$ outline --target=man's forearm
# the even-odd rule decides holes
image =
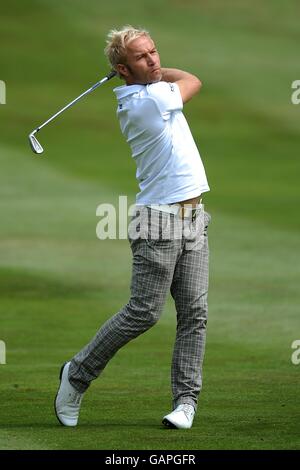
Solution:
[[[193,77],[197,78],[195,76],[187,72],[178,69],[170,68],[161,68],[162,74],[162,79],[160,80],[171,82],[175,82],[184,79],[188,79],[189,77]]]

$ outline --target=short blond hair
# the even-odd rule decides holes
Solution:
[[[129,42],[142,36],[146,36],[151,37],[148,31],[142,28],[135,28],[130,25],[125,25],[120,30],[114,29],[110,30],[107,36],[106,45],[104,52],[113,70],[116,70],[116,65],[119,63],[126,64],[126,47]]]

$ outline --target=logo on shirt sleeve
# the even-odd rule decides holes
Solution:
[[[175,90],[174,84],[173,83],[169,83],[170,88],[173,93]]]

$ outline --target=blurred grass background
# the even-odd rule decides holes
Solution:
[[[299,318],[299,202],[300,106],[291,105],[291,82],[300,78],[299,51],[299,2],[272,0],[153,1],[108,2],[71,0],[12,0],[0,6],[0,79],[6,82],[8,103],[0,106],[0,337],[7,345],[7,365],[0,365],[0,449],[299,449],[299,367],[291,363],[291,343],[300,337]],[[103,202],[118,204],[118,195],[128,195],[129,203],[133,203],[137,189],[134,162],[120,132],[116,114],[116,103],[112,88],[122,83],[117,78],[93,93],[40,132],[39,138],[46,151],[41,158],[33,155],[27,141],[28,133],[106,74],[108,67],[103,54],[107,30],[129,23],[149,29],[159,49],[163,66],[181,68],[198,74],[204,85],[199,96],[186,105],[185,111],[206,168],[211,190],[205,197],[206,209],[213,215],[210,230],[211,262],[210,315],[204,371],[204,386],[194,427],[190,432],[163,430],[159,420],[170,408],[169,368],[175,331],[175,314],[172,302],[169,298],[162,318],[157,326],[121,350],[86,395],[81,415],[81,425],[75,430],[58,427],[52,408],[61,363],[73,355],[92,337],[99,326],[128,301],[131,266],[131,256],[127,240],[99,241],[96,237],[96,207]]]

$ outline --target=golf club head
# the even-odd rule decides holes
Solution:
[[[29,139],[30,145],[33,151],[34,152],[38,154],[44,153],[43,152],[43,148],[39,142],[38,141],[34,134],[36,133],[32,133],[29,135]]]

